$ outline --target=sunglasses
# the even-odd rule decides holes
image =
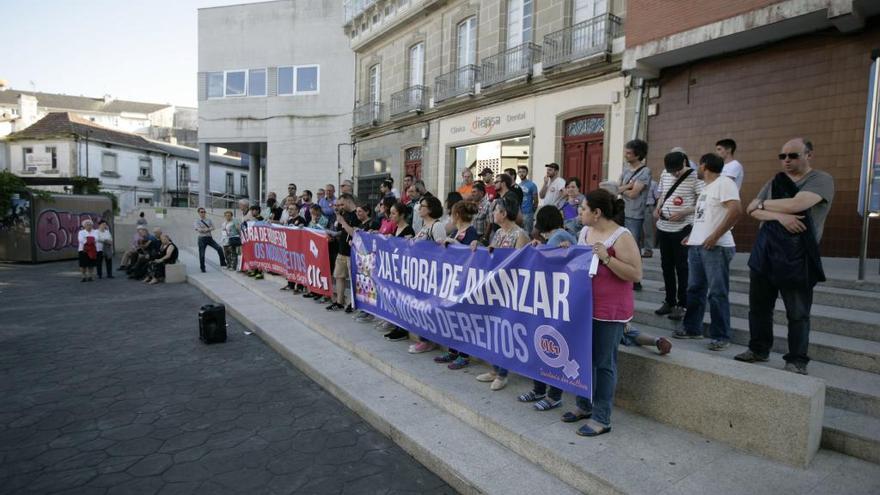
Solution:
[[[800,158],[802,154],[798,153],[782,153],[778,154],[778,160],[784,160],[787,158],[791,160],[796,160]]]

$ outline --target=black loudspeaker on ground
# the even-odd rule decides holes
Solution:
[[[199,313],[199,337],[205,344],[222,343],[227,340],[225,307],[223,304],[206,304],[201,307]]]

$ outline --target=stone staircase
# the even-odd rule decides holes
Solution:
[[[858,282],[837,278],[829,278],[828,282],[820,284],[815,288],[812,311],[809,354],[812,360],[809,366],[810,375],[825,381],[826,386],[825,407],[821,447],[880,464],[880,283],[874,281]],[[731,324],[733,332],[733,345],[724,352],[713,352],[706,349],[707,340],[673,340],[673,353],[680,349],[707,354],[726,361],[746,349],[749,338],[748,313],[748,271],[742,253],[731,267]],[[636,311],[634,326],[647,333],[666,337],[681,324],[654,313],[664,299],[662,276],[659,257],[644,259],[643,291],[636,292]],[[787,331],[784,306],[779,298],[774,317],[774,346],[770,361],[760,365],[775,368],[783,367],[782,355],[787,351]],[[704,320],[706,333],[710,318],[707,310]],[[833,277],[835,273],[827,269],[828,277]]]
[[[208,273],[190,272],[188,280],[212,299],[224,302],[229,312],[315,380],[462,493],[592,493],[839,494],[880,492],[880,464],[851,457],[871,446],[877,404],[878,374],[820,362],[811,363],[811,377],[735,362],[732,349],[720,356],[705,349],[698,341],[677,342],[672,354],[660,357],[651,348],[621,347],[614,433],[593,440],[574,436],[572,426],[559,422],[559,409],[544,414],[516,401],[516,395],[529,389],[530,381],[512,374],[508,388],[495,393],[472,378],[486,369],[483,362],[453,373],[430,359],[437,354],[409,355],[404,342],[388,343],[371,324],[357,323],[342,312],[329,312],[302,297],[277,290],[284,282],[270,275],[263,282],[217,268],[210,256]],[[789,437],[806,434],[808,443],[818,445],[820,436],[827,447],[787,459],[785,450],[800,448]],[[667,329],[638,324],[644,330],[665,336]],[[182,262],[195,263],[193,250],[183,249]],[[642,305],[652,317],[655,302],[642,301]],[[850,431],[858,424],[858,433],[834,437],[837,431]],[[781,358],[776,354],[769,367],[781,368]],[[833,406],[825,408],[825,383]],[[566,408],[574,399],[565,394]]]

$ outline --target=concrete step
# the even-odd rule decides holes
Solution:
[[[814,304],[873,312],[880,312],[880,292],[870,290],[833,287],[821,282],[814,288]],[[748,274],[741,276],[730,274],[730,291],[748,295],[750,284]],[[644,280],[649,280],[662,282],[662,271],[659,266],[645,264],[643,271]]]
[[[870,416],[840,409],[826,407],[822,440],[822,447],[844,453],[874,463],[880,463],[880,418]]]
[[[872,312],[868,311],[823,305],[816,303],[812,306],[811,315],[811,328],[816,331],[875,341],[880,341],[880,309],[880,299]],[[636,298],[640,300],[654,303],[659,307],[665,299],[665,293],[661,290],[664,286],[663,281],[651,280],[642,280],[643,290],[636,293]],[[748,319],[749,303],[748,294],[731,290],[729,297],[732,317]],[[776,310],[774,314],[775,323],[785,325],[787,321],[784,305],[780,297],[776,303]]]
[[[815,331],[810,331],[809,357],[814,360],[880,374],[880,342],[859,339]],[[660,306],[656,303],[636,299],[634,320],[639,323],[671,331],[681,327],[681,322],[671,320],[664,316],[655,315],[654,311]],[[749,339],[748,320],[731,316],[732,342],[747,346]],[[774,337],[773,352],[787,353],[787,330],[786,326],[775,324],[774,329]],[[704,319],[704,334],[708,336],[709,313],[707,310]]]
[[[811,362],[809,369],[810,376],[822,379],[826,385],[825,416],[823,420],[822,447],[878,463],[875,456],[880,454],[880,442],[876,441],[880,434],[880,428],[872,430],[880,419],[880,375],[819,362]],[[673,344],[673,353],[684,351],[701,353],[722,360],[732,360],[735,355],[744,351],[747,347],[735,344],[723,351],[718,352],[709,350],[705,347],[709,340],[670,339]],[[781,353],[772,353],[768,362],[754,364],[761,367],[781,369],[784,364]],[[656,336],[668,336],[668,330],[639,324],[633,325],[644,334]],[[827,439],[831,439],[834,443],[828,443]]]
[[[245,290],[222,275],[214,273],[199,274],[201,280],[197,285],[213,299],[225,303],[228,312],[324,388],[462,494],[499,494],[549,492],[574,495],[581,492],[540,467],[511,451],[484,433],[437,407],[416,393],[320,335],[267,301],[256,292]],[[594,493],[622,493],[600,480],[594,480],[588,487]],[[192,255],[188,254],[189,264],[193,263]]]

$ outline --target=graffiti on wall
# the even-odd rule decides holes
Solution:
[[[38,249],[45,252],[63,250],[69,248],[76,250],[78,246],[77,234],[81,227],[82,221],[90,218],[96,225],[103,216],[98,214],[87,212],[68,212],[49,209],[41,211],[36,223],[36,243]]]

